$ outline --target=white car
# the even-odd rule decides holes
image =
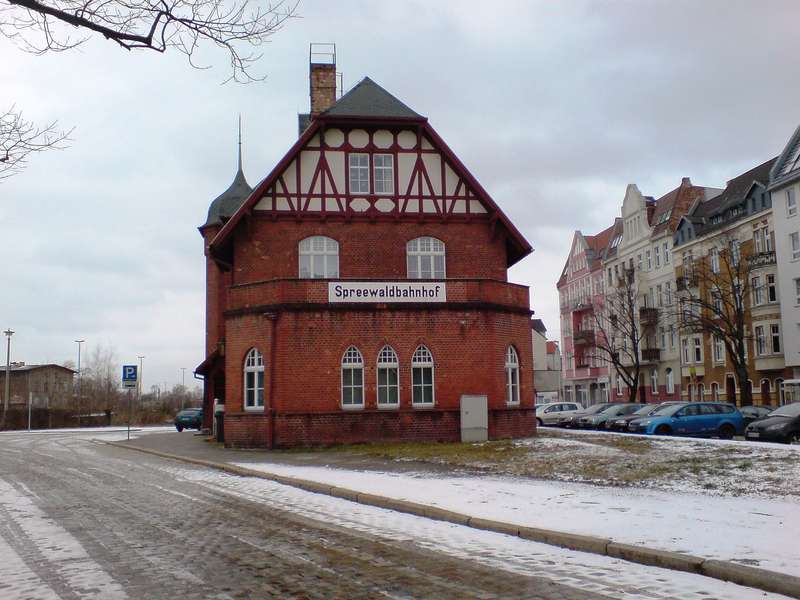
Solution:
[[[571,416],[584,408],[579,403],[569,402],[556,402],[552,403],[536,405],[536,413],[538,425],[557,425],[562,418]]]

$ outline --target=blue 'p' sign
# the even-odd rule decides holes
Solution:
[[[137,365],[124,365],[122,368],[122,379],[123,383],[128,382],[135,382],[137,379],[137,371],[138,369]]]

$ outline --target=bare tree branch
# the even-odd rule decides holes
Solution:
[[[22,112],[17,110],[13,106],[0,114],[0,180],[8,178],[24,169],[29,155],[51,149],[62,149],[66,147],[73,130],[61,131],[55,121],[43,127],[39,127],[23,118]]]
[[[70,37],[71,30],[76,29],[87,34],[94,32],[128,50],[143,49],[164,52],[172,48],[187,55],[189,62],[193,67],[202,68],[195,60],[200,49],[207,44],[227,51],[231,67],[229,81],[250,82],[264,78],[252,72],[253,65],[262,55],[242,51],[246,45],[253,49],[266,42],[287,20],[296,16],[297,2],[265,3],[261,0],[0,0],[0,33],[15,42],[26,51],[37,54],[71,49],[85,41],[87,37]]]

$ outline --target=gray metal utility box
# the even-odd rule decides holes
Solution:
[[[461,442],[480,442],[488,440],[488,399],[486,395],[462,395],[460,399],[460,408]]]

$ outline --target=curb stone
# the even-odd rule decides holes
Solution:
[[[270,473],[233,465],[189,457],[102,440],[94,440],[99,443],[153,455],[172,460],[198,465],[240,476],[259,478],[312,492],[331,496],[363,504],[508,535],[578,551],[601,555],[640,564],[693,573],[724,581],[783,595],[800,600],[800,577],[721,560],[709,559],[686,554],[614,542],[610,539],[532,527],[519,526],[514,524],[475,517],[429,505],[361,492],[308,480]]]

